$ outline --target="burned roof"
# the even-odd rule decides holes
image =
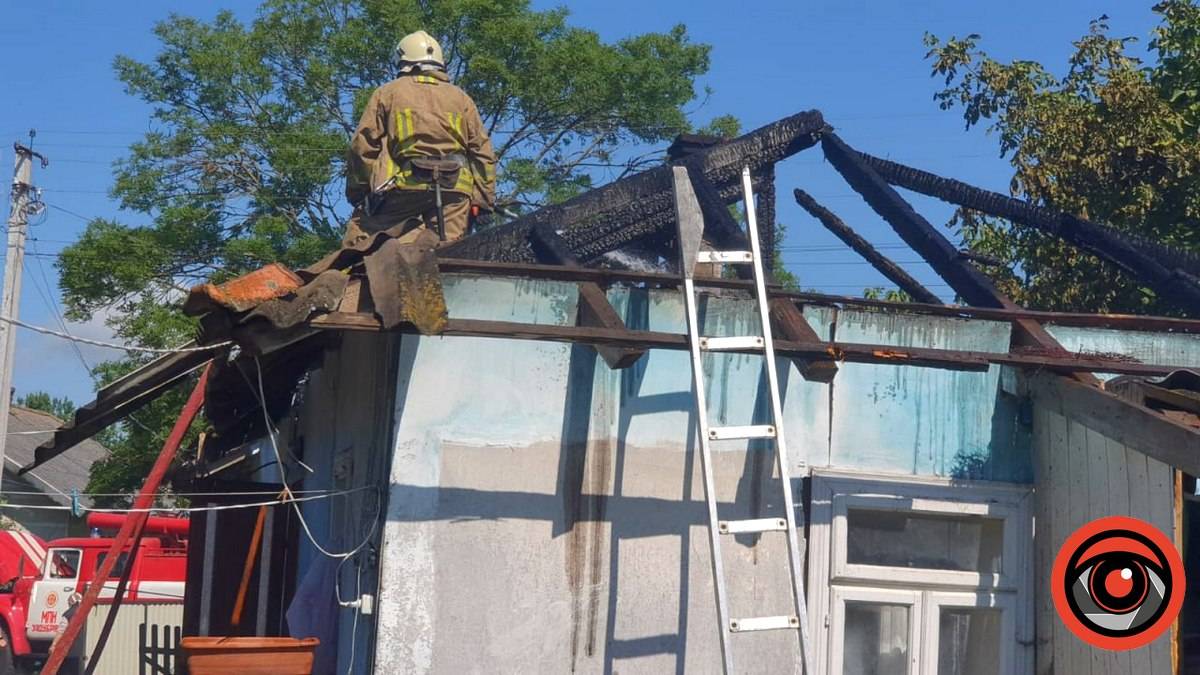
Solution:
[[[917,293],[925,304],[874,304],[922,312],[997,318],[1013,322],[1016,347],[1037,352],[981,355],[907,354],[904,361],[886,347],[814,343],[801,322],[789,322],[795,332],[780,343],[794,356],[826,361],[867,359],[973,368],[996,362],[1043,367],[1059,373],[1114,372],[1163,375],[1169,368],[1068,354],[1040,324],[1039,320],[1076,321],[1089,325],[1157,326],[1200,333],[1200,322],[1178,319],[1027,312],[1000,293],[985,274],[897,193],[893,185],[929,194],[976,210],[1038,227],[1116,265],[1190,313],[1200,312],[1200,257],[1164,245],[1126,235],[1105,226],[858,152],[840,140],[818,110],[794,114],[728,141],[698,136],[681,137],[673,145],[666,164],[619,180],[442,247],[401,242],[385,232],[354,247],[336,250],[308,269],[291,271],[274,264],[221,286],[205,285],[193,289],[184,308],[202,320],[201,344],[231,341],[260,354],[304,341],[319,330],[410,330],[451,335],[484,335],[579,341],[597,346],[613,368],[629,364],[646,347],[682,348],[681,335],[626,330],[605,299],[600,286],[621,280],[642,285],[674,285],[677,276],[614,269],[608,254],[618,251],[671,259],[675,235],[675,206],[671,164],[686,167],[705,219],[705,240],[718,248],[745,249],[746,239],[726,207],[742,198],[740,175],[746,167],[758,196],[759,226],[766,243],[774,233],[775,164],[819,143],[827,159],[856,191],[940,274],[970,307],[942,306],[931,293]],[[571,331],[447,318],[437,275],[448,272],[519,275],[577,280],[580,290],[580,328]],[[37,452],[24,470],[41,463],[127,414],[211,358],[212,354],[189,352],[162,357],[110,386]],[[868,246],[811,197],[799,191],[796,198],[891,279],[906,279],[899,267]],[[807,302],[855,304],[870,300],[783,292],[784,305]],[[737,280],[711,279],[710,284],[737,287]]]

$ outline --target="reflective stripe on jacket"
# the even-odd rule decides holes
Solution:
[[[427,71],[404,75],[378,88],[369,100],[352,141],[348,159],[346,194],[351,204],[359,204],[369,192],[394,180],[394,186],[400,189],[429,189],[429,184],[414,180],[407,159],[414,157],[440,157],[455,154],[467,157],[467,165],[460,173],[452,191],[468,195],[472,201],[490,208],[494,207],[495,175],[495,158],[491,143],[474,102],[459,88],[450,83],[447,75],[439,71]]]

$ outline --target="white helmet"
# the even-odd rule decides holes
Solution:
[[[425,31],[421,30],[410,34],[400,40],[395,49],[394,57],[397,69],[401,72],[406,72],[414,67],[423,66],[433,66],[441,70],[445,69],[442,49],[438,42]]]

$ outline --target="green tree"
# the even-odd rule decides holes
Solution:
[[[897,302],[910,303],[915,301],[906,291],[898,289],[891,289],[879,286],[869,287],[863,290],[863,298],[873,300],[881,300],[889,302]]]
[[[45,391],[36,391],[16,398],[16,405],[44,412],[64,421],[71,420],[77,407],[73,401],[65,397],[54,397]]]
[[[475,99],[497,149],[500,199],[521,210],[565,199],[593,185],[662,161],[662,148],[674,135],[694,128],[683,106],[697,98],[696,80],[708,70],[710,46],[692,42],[683,26],[606,43],[595,32],[570,25],[566,9],[538,11],[522,0],[266,0],[248,24],[223,11],[209,22],[174,14],[154,27],[160,50],[149,62],[118,56],[114,69],[129,93],[151,106],[150,129],[116,165],[112,194],[129,214],[128,222],[105,219],[91,221],[77,243],[65,249],[58,263],[68,316],[79,322],[104,309],[115,332],[129,342],[157,348],[176,346],[193,336],[196,324],[177,310],[186,290],[197,282],[226,280],[276,260],[294,268],[310,263],[337,245],[349,208],[343,201],[344,154],[361,110],[373,89],[393,77],[392,50],[400,35],[422,28],[442,41],[451,77]],[[110,492],[137,486],[185,396],[176,392],[138,413],[141,424],[123,423],[111,460],[94,469],[92,489]],[[138,363],[126,360],[97,370],[103,385]],[[710,127],[718,132],[737,121],[721,116]]]
[[[943,39],[926,35],[933,75],[944,78],[945,88],[934,96],[944,110],[960,106],[968,129],[983,124],[998,137],[1001,154],[1009,157],[1015,171],[1009,188],[1013,195],[1187,250],[1200,248],[1200,102],[1200,7],[1192,0],[1169,0],[1153,7],[1161,19],[1149,43],[1149,65],[1132,53],[1136,38],[1110,36],[1106,16],[1092,22],[1089,32],[1077,41],[1064,75],[1056,76],[1040,63],[1020,60],[1002,63],[979,49],[980,35]],[[1032,307],[1061,310],[1171,313],[1174,308],[1131,278],[1053,237],[1023,226],[960,209],[953,222],[969,247],[1008,262],[1012,267],[986,269],[1015,300]]]

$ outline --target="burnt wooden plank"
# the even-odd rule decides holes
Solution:
[[[1063,414],[1112,439],[1147,456],[1194,475],[1200,472],[1200,436],[1192,427],[1170,419],[1145,406],[1133,403],[1101,389],[1050,373],[1034,373],[1029,377],[1030,388],[1035,400],[1060,406]]]
[[[822,146],[828,159],[847,181],[892,228],[969,304],[1006,309],[1017,309],[1017,305],[1000,292],[988,277],[959,255],[957,248],[929,222],[912,208],[861,156],[831,132],[822,138]],[[1014,340],[1017,344],[1037,346],[1044,349],[1065,353],[1061,346],[1039,322],[1019,317],[1013,321]],[[1076,377],[1092,384],[1098,383],[1093,376],[1082,373]]]
[[[542,222],[556,226],[579,259],[586,262],[648,235],[673,229],[674,209],[670,166],[663,165],[613,182],[556,205],[548,206],[503,225],[476,234],[447,246],[447,252],[457,257],[528,262],[533,260],[527,236],[531,227]],[[725,204],[736,199],[741,193],[740,174],[744,165],[761,174],[760,170],[815,144],[826,125],[819,111],[806,111],[778,120],[730,141],[700,150],[684,159],[688,162],[696,161],[703,175],[717,187]]]
[[[1119,268],[1185,309],[1200,310],[1200,285],[1195,277],[1200,271],[1200,259],[1191,252],[1167,246],[1155,241],[1127,233],[1069,214],[1044,207],[891,161],[859,153],[861,158],[890,183],[970,209],[1001,217],[1055,236]]]
[[[624,330],[626,326],[623,320],[612,306],[605,291],[594,281],[580,281],[578,287],[577,323],[581,326]],[[546,222],[533,226],[530,235],[531,245],[541,261],[572,267],[578,267],[578,262],[565,241]],[[610,369],[625,369],[636,363],[646,353],[642,349],[601,345],[592,345]]]
[[[867,261],[878,271],[916,301],[931,304],[941,304],[940,298],[922,285],[894,262],[882,254],[864,238],[859,235],[835,214],[815,200],[811,195],[800,189],[795,189],[794,194],[797,203],[831,232]]]
[[[37,448],[31,464],[20,469],[21,474],[32,469],[91,437],[158,398],[162,392],[210,361],[218,351],[208,352],[181,352],[165,355],[113,382],[99,391],[95,400],[77,409],[72,419],[56,431],[51,439]]]
[[[889,301],[859,297],[784,290],[778,287],[767,287],[771,297],[788,297],[805,304],[878,308],[919,314],[1004,321],[1012,321],[1025,318],[1040,322],[1066,326],[1109,328],[1128,330],[1200,333],[1200,320],[1183,318],[1121,314],[1095,314],[1030,310],[1016,306],[1009,309],[972,306]],[[590,280],[605,285],[620,283],[669,288],[681,286],[681,279],[675,274],[581,267],[575,268],[558,265],[485,261],[442,257],[437,263],[443,273],[473,274],[573,281]],[[752,290],[752,282],[738,279],[706,278],[697,280],[697,286]]]
[[[778,340],[775,345],[777,354],[789,358],[795,357],[809,359],[944,368],[953,370],[984,371],[991,363],[1063,373],[1080,371],[1145,375],[1163,375],[1177,370],[1175,366],[1136,363],[1078,356],[1056,356],[904,347],[855,343],[826,342],[812,343]],[[557,341],[621,346],[645,349],[687,349],[687,335],[681,334],[635,330],[617,330],[608,328],[519,323],[483,320],[451,319],[442,335]],[[331,330],[361,330],[378,332],[383,329],[374,315],[330,313],[310,320],[310,327]],[[400,332],[416,332],[411,326],[400,324]],[[749,349],[745,353],[760,353]]]
[[[808,323],[795,303],[785,298],[776,298],[769,301],[771,319],[775,335],[785,341],[804,343],[823,343],[821,339]],[[792,360],[803,377],[809,381],[825,383],[831,382],[837,374],[838,366],[834,361],[793,358]]]
[[[884,218],[908,245],[932,266],[937,273],[949,283],[956,293],[972,305],[1001,308],[1005,307],[1002,296],[988,277],[972,266],[963,262],[959,257],[957,247],[952,244],[930,223],[916,211],[852,149],[833,133],[827,133],[822,140],[822,147],[831,164],[880,216]]]

